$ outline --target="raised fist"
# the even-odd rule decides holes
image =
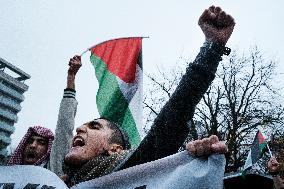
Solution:
[[[68,74],[70,75],[74,75],[74,77],[82,65],[81,62],[81,57],[77,55],[76,55],[72,58],[70,58],[69,65]]]
[[[224,45],[226,44],[232,33],[234,28],[235,24],[233,17],[228,14],[227,14],[219,7],[211,6],[203,12],[199,19],[198,23],[202,30],[204,34],[207,41],[214,42]]]

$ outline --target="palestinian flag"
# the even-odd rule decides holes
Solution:
[[[99,88],[96,97],[97,106],[100,116],[108,119],[117,123],[126,131],[129,136],[130,142],[133,147],[137,146],[141,140],[142,122],[142,37],[132,37],[130,38],[122,38],[110,40],[99,44],[91,48],[90,47],[91,54],[90,59],[95,69],[96,76],[99,83]]]
[[[260,159],[263,153],[267,146],[267,144],[264,136],[260,130],[259,129],[255,137],[248,155],[247,159],[245,163],[244,170],[246,170],[251,167]]]

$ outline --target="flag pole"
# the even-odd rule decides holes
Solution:
[[[89,51],[90,48],[87,49],[80,54],[80,57],[82,57],[85,53]]]
[[[81,53],[80,56],[82,56],[91,49],[96,46],[102,43],[107,42],[105,41],[100,43],[99,43],[90,47]],[[129,38],[138,38],[136,37],[121,37],[123,38],[119,38],[108,40],[106,41],[109,41],[118,39]],[[148,36],[143,36],[140,38],[151,38]]]
[[[269,152],[271,158],[273,156],[268,144],[269,143],[266,144]]]

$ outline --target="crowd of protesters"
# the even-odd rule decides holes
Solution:
[[[205,42],[193,63],[189,64],[177,88],[170,99],[162,109],[153,124],[150,130],[137,148],[132,149],[127,134],[119,125],[105,118],[99,118],[83,123],[80,127],[76,128],[76,135],[73,136],[75,114],[77,106],[75,84],[76,75],[82,65],[80,56],[75,56],[70,59],[67,78],[67,84],[60,106],[55,135],[48,129],[40,126],[30,127],[13,154],[9,160],[8,165],[34,165],[44,167],[57,174],[68,186],[72,186],[81,182],[93,179],[113,172],[140,164],[156,160],[176,153],[184,141],[189,131],[187,123],[193,116],[195,108],[209,87],[215,76],[219,62],[222,60],[222,55],[229,55],[230,49],[225,46],[233,31],[235,24],[233,17],[226,13],[219,7],[211,6],[203,12],[199,19],[198,23],[205,36]],[[187,151],[194,156],[200,157],[209,155],[215,153],[225,153],[227,149],[226,145],[219,141],[218,137],[214,136],[210,137],[188,143],[186,147]],[[272,173],[276,188],[283,188],[282,181],[277,173],[278,163],[274,157],[268,162],[268,169]]]

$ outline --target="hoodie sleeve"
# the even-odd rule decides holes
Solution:
[[[77,108],[77,101],[75,97],[76,95],[76,91],[72,89],[65,89],[64,92],[63,98],[60,104],[60,106],[57,123],[55,132],[55,136],[53,144],[51,151],[50,160],[48,168],[50,170],[59,176],[63,175],[62,166],[64,159],[65,156],[68,152],[71,146],[71,142],[73,137],[73,131],[75,122],[74,120]]]
[[[136,165],[156,160],[176,153],[185,140],[189,130],[187,122],[193,117],[196,105],[198,104],[202,97],[209,87],[215,76],[219,62],[223,59],[220,57],[224,54],[228,55],[230,53],[230,49],[216,43],[209,42],[205,42],[199,53],[193,62],[189,64],[179,84],[169,100],[161,110],[148,133],[136,150],[130,155],[129,159],[124,162],[122,169]]]

